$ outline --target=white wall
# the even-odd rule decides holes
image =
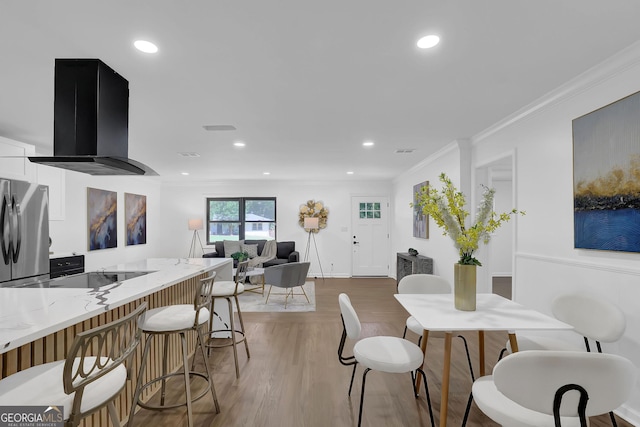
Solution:
[[[50,235],[52,242],[50,250],[54,252],[53,256],[64,256],[74,252],[85,255],[85,269],[89,271],[129,261],[134,261],[149,258],[158,257],[160,242],[164,238],[161,223],[162,210],[160,206],[160,185],[157,178],[149,177],[109,176],[95,176],[69,171],[62,171],[65,175],[65,215],[64,220],[50,220]],[[114,248],[88,251],[87,212],[87,187],[117,192],[117,220],[118,230],[117,234],[118,246]],[[147,206],[147,244],[126,246],[126,231],[124,213],[124,192],[146,196]]]
[[[473,138],[473,169],[510,154],[515,156],[513,183],[515,190],[514,208],[527,211],[527,216],[516,218],[515,225],[514,299],[525,305],[547,313],[554,295],[571,291],[594,293],[619,305],[627,317],[627,329],[620,343],[604,344],[604,351],[624,355],[637,364],[640,356],[640,254],[602,251],[575,250],[573,246],[572,142],[571,123],[573,119],[640,90],[640,43],[633,46]],[[390,262],[395,275],[395,252],[406,252],[410,246],[434,260],[434,272],[453,282],[453,265],[459,257],[450,240],[431,221],[428,239],[412,238],[412,212],[410,207],[413,185],[426,181],[439,186],[438,174],[446,172],[456,185],[464,189],[473,170],[467,170],[468,152],[461,152],[458,144],[453,143],[390,183],[373,182],[303,183],[262,181],[256,183],[210,184],[161,186],[151,178],[96,177],[68,172],[66,176],[66,199],[65,220],[51,222],[52,247],[56,252],[86,251],[86,186],[116,191],[122,204],[124,191],[147,195],[148,214],[147,246],[124,247],[124,228],[119,228],[119,248],[87,253],[87,268],[97,268],[128,260],[157,256],[168,257],[187,256],[191,239],[187,224],[189,218],[204,217],[206,196],[274,196],[278,198],[278,240],[294,240],[303,257],[307,234],[297,224],[298,206],[310,199],[322,200],[330,210],[329,226],[316,237],[325,276],[344,277],[351,273],[350,198],[355,195],[390,195],[392,213]],[[632,397],[618,412],[633,424],[640,425],[640,382]],[[487,293],[490,289],[486,277],[480,275],[478,290]],[[487,255],[486,248],[476,254],[481,261]],[[119,209],[118,221],[121,225],[123,210]],[[319,274],[317,266],[312,265],[312,274]],[[21,150],[21,146],[11,146],[9,151]],[[12,173],[21,174],[19,165]],[[580,340],[572,334],[569,339]]]
[[[298,224],[298,214],[300,205],[311,199],[322,201],[329,210],[327,228],[322,230],[315,236],[323,272],[325,277],[349,277],[351,273],[351,196],[389,196],[392,188],[388,182],[367,182],[348,180],[337,182],[304,182],[274,181],[266,179],[262,181],[226,183],[222,182],[164,185],[162,189],[161,217],[162,239],[159,246],[160,256],[171,257],[185,257],[189,252],[192,234],[187,227],[188,218],[201,218],[206,221],[206,197],[277,197],[277,241],[296,241],[296,249],[304,258],[308,234]],[[310,275],[321,276],[315,251],[312,243],[309,258],[311,262]],[[199,233],[204,244],[204,230]]]
[[[49,249],[54,253],[49,256],[65,256],[75,253],[85,255],[85,269],[89,271],[121,263],[159,256],[159,243],[163,238],[160,222],[162,211],[160,207],[160,184],[158,178],[151,177],[103,176],[94,176],[31,163],[25,156],[37,154],[33,146],[9,139],[0,136],[0,157],[0,169],[0,177],[41,183],[50,186],[50,236],[52,243]],[[87,212],[87,187],[117,192],[117,200],[118,248],[88,251]],[[124,192],[147,195],[147,245],[126,246],[124,210]]]
[[[573,236],[572,120],[640,90],[640,43],[637,43],[594,69],[590,70],[474,138],[474,167],[486,164],[509,153],[515,154],[514,182],[516,198],[513,207],[526,211],[526,216],[516,218],[514,278],[514,299],[527,306],[549,313],[551,300],[558,294],[575,291],[594,294],[619,305],[627,317],[627,329],[620,342],[602,345],[604,351],[623,355],[638,365],[640,351],[640,254],[617,252],[574,249]],[[630,400],[616,412],[636,425],[640,425],[640,382],[638,382]],[[435,256],[435,264],[450,271],[451,257],[448,252],[439,254],[424,243],[425,252]],[[434,159],[433,166],[425,167],[425,174],[436,166],[455,174],[455,160],[444,164]],[[405,191],[409,183],[418,182],[418,177],[402,178],[397,181],[403,184],[396,187],[398,192]],[[581,344],[581,338],[572,333],[565,333],[566,338]]]
[[[394,180],[393,185],[393,197],[392,201],[393,219],[391,231],[392,241],[392,275],[396,278],[395,253],[400,252],[407,252],[409,248],[414,248],[422,255],[433,258],[434,274],[443,276],[453,283],[453,264],[458,261],[459,256],[449,236],[442,236],[442,230],[438,228],[432,220],[429,221],[428,239],[413,237],[412,224],[412,216],[413,186],[427,180],[430,186],[441,189],[442,184],[439,180],[440,173],[445,172],[456,186],[460,187],[460,149],[456,143],[451,143],[446,148],[426,159],[406,173]]]
[[[308,234],[298,225],[299,206],[310,199],[323,201],[330,212],[328,226],[315,236],[324,277],[351,277],[351,196],[383,196],[391,198],[392,189],[390,182],[366,182],[349,179],[341,182],[289,182],[268,180],[228,184],[219,182],[162,185],[157,177],[95,176],[32,164],[25,158],[0,158],[0,176],[57,186],[55,194],[60,195],[51,204],[61,203],[60,211],[50,223],[51,256],[64,256],[76,253],[85,255],[86,270],[93,270],[124,262],[153,257],[187,257],[193,233],[186,228],[188,219],[201,217],[205,221],[206,197],[277,197],[277,240],[294,240],[300,256],[304,258]],[[87,187],[118,192],[118,248],[88,251],[87,212]],[[124,192],[147,195],[147,245],[125,246]],[[23,156],[36,154],[32,146],[0,137],[0,156]],[[310,271],[312,275],[321,276],[313,244],[308,258],[312,263]]]

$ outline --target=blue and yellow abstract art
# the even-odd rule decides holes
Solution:
[[[640,252],[640,91],[583,116],[573,120],[574,175],[574,247],[578,248],[633,252]]]
[[[125,193],[125,211],[126,233],[126,245],[137,245],[146,244],[146,196],[127,193]]]
[[[87,199],[89,250],[96,250],[117,247],[117,192],[88,188]]]

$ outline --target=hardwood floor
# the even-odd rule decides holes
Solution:
[[[351,399],[347,394],[352,369],[338,363],[337,348],[342,330],[337,297],[340,292],[348,293],[363,325],[363,336],[380,335],[401,336],[407,314],[393,296],[396,286],[393,279],[368,278],[364,279],[316,279],[316,311],[303,313],[243,313],[252,358],[248,360],[241,345],[238,352],[241,369],[240,379],[236,379],[232,348],[219,349],[210,355],[208,362],[212,369],[221,410],[221,414],[215,414],[211,396],[207,395],[194,404],[195,426],[308,427],[331,427],[353,426],[357,425],[362,369],[358,367]],[[409,375],[372,372],[368,374],[364,403],[363,426],[430,426],[424,391],[418,399],[414,399]],[[460,426],[471,385],[467,364],[461,340],[454,339],[450,389],[448,426]],[[439,415],[443,344],[437,340],[430,340],[425,364],[436,423]],[[133,421],[136,426],[172,427],[187,425],[186,409],[182,407],[160,412],[141,410]],[[506,333],[486,333],[486,355],[491,369],[507,338]],[[497,426],[473,405],[467,426]],[[466,334],[472,358],[477,354],[477,334]],[[592,427],[611,426],[607,415],[590,419]],[[171,398],[180,396],[182,384],[173,382]],[[631,427],[628,423],[618,417],[618,427]],[[477,357],[473,369],[478,372]],[[196,365],[202,362],[198,356]]]

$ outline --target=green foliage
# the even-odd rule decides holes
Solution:
[[[210,221],[235,221],[239,220],[239,201],[235,200],[209,200],[209,209]]]
[[[275,200],[255,200],[247,199],[245,203],[245,213],[247,214],[251,213],[264,218],[275,220]]]
[[[478,208],[474,224],[469,227],[465,225],[470,214],[465,208],[466,201],[463,193],[457,190],[446,174],[441,173],[439,179],[444,185],[440,191],[433,190],[429,191],[428,187],[423,188],[417,198],[417,204],[425,215],[430,216],[439,227],[443,229],[443,234],[451,236],[455,246],[459,251],[460,259],[458,263],[464,265],[482,265],[472,254],[478,249],[480,240],[486,245],[490,240],[491,233],[495,232],[502,224],[509,221],[512,215],[519,214],[523,215],[526,213],[515,209],[508,212],[498,214],[493,209],[493,201],[495,190],[485,187],[482,200]]]
[[[247,259],[249,259],[249,255],[248,252],[244,251],[246,252],[236,252],[230,255],[231,258],[238,261],[239,262],[241,262]]]

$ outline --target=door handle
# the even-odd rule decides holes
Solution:
[[[8,205],[6,196],[3,195],[2,201],[2,205],[0,215],[0,245],[4,263],[8,266],[9,262],[10,250],[8,246],[10,242],[5,246],[5,224],[7,220],[7,205]],[[9,241],[11,235],[10,230],[11,229],[7,229],[9,236]]]
[[[353,244],[359,244],[359,242],[355,241],[354,240]]]
[[[12,196],[12,202],[14,213],[16,225],[16,230],[14,246],[13,253],[13,262],[16,263],[18,262],[21,246],[21,225],[20,208],[19,204],[15,201],[15,196]]]

